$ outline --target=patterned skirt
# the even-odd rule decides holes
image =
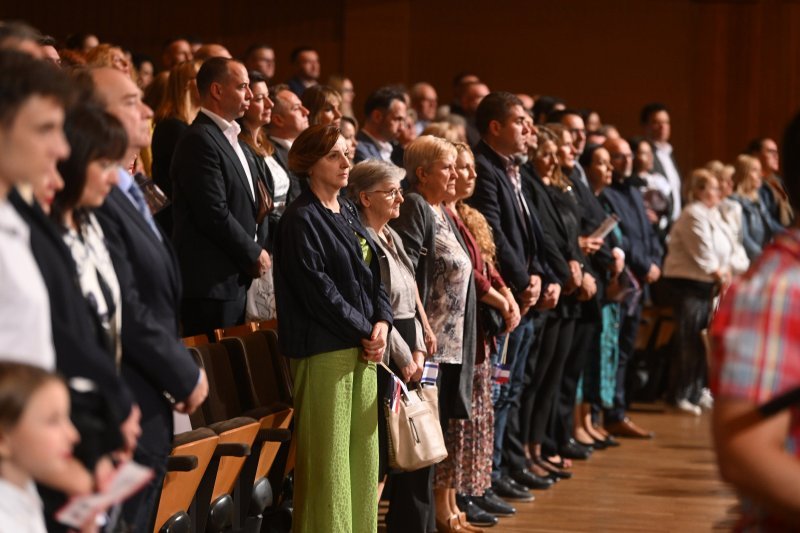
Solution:
[[[473,379],[472,408],[472,418],[468,420],[450,418],[447,430],[444,435],[448,456],[444,461],[436,466],[435,487],[439,489],[454,488],[458,493],[473,496],[482,496],[485,490],[491,486],[492,455],[494,434],[494,413],[491,400],[491,365],[488,353],[483,363],[476,364]]]

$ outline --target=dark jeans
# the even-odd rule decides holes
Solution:
[[[492,479],[495,480],[500,478],[506,428],[512,408],[519,408],[520,400],[524,385],[525,368],[530,354],[534,339],[534,323],[532,318],[524,317],[517,328],[508,335],[507,363],[510,367],[510,377],[508,382],[502,385],[492,384],[492,399],[495,415],[495,430],[493,452]],[[498,337],[498,351],[501,353],[493,354],[491,359],[493,365],[499,363],[506,334]]]
[[[205,334],[213,339],[214,330],[243,324],[245,319],[246,295],[236,300],[222,300],[199,298],[184,298],[181,304],[181,316],[183,329],[182,333],[183,337]]]
[[[619,333],[619,361],[617,372],[613,407],[605,412],[604,420],[606,424],[618,422],[625,418],[627,406],[625,392],[626,378],[628,363],[632,358],[636,339],[641,322],[642,304],[640,299],[633,310],[628,313],[623,312]]]

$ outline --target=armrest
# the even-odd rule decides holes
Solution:
[[[194,455],[182,455],[180,456],[169,456],[167,459],[166,469],[169,471],[188,472],[198,468],[198,458]]]
[[[243,443],[221,443],[223,444],[218,444],[214,452],[214,457],[217,458],[228,456],[237,457],[244,457],[249,456],[251,450],[250,445]]]
[[[282,428],[272,428],[268,429],[260,429],[257,435],[256,440],[259,442],[288,442],[291,438],[292,434],[291,430]]]

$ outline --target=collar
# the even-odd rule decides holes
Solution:
[[[275,143],[280,145],[288,150],[290,150],[293,144],[293,140],[286,139],[270,136],[269,138]]]
[[[204,107],[200,107],[200,111],[210,118],[222,131],[222,132],[227,134],[231,129],[237,137],[241,131],[241,128],[238,123],[234,121],[230,122],[213,112]]]
[[[371,139],[382,151],[392,151],[394,146],[389,142],[379,140],[372,135],[364,129],[359,130],[365,135]]]
[[[503,164],[507,172],[510,167],[516,166],[515,160],[513,156],[506,156],[496,151],[489,143],[482,139],[481,143],[487,147],[491,153],[495,155]]]
[[[669,142],[652,142],[658,152],[661,152],[667,155],[671,155],[673,148]]]
[[[130,188],[134,181],[133,177],[126,169],[119,165],[118,170],[119,180],[118,187],[127,194],[127,192]]]

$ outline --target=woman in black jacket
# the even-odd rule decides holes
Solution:
[[[345,140],[335,126],[313,126],[303,132],[295,141],[289,153],[290,171],[309,179],[309,187],[288,207],[279,224],[275,244],[275,283],[280,349],[292,361],[297,445],[293,532],[343,531],[375,531],[377,527],[377,505],[378,455],[376,362],[382,359],[392,321],[392,306],[382,287],[377,247],[360,221],[355,206],[338,193],[347,185],[350,167]]]

